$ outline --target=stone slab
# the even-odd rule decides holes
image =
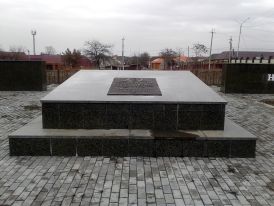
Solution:
[[[178,156],[182,157],[186,156],[191,157],[255,157],[256,143],[257,138],[253,135],[241,127],[237,125],[228,119],[225,120],[225,127],[223,131],[210,131],[200,130],[194,131],[180,130],[176,131],[136,130],[119,129],[105,130],[94,129],[90,130],[80,129],[42,129],[42,123],[41,116],[9,135],[10,151],[10,155],[45,155],[68,156],[97,156],[101,155],[106,156]]]
[[[173,102],[179,103],[210,104],[226,104],[227,102],[193,74],[189,71],[113,71],[93,71],[81,70],[74,75],[51,92],[41,100],[42,103],[49,102],[58,103],[56,102],[89,103],[135,103],[175,103]],[[137,95],[107,95],[114,78],[155,78],[162,94],[162,96],[156,95],[157,96]]]

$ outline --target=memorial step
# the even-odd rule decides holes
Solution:
[[[95,129],[91,130],[79,129],[42,129],[42,118],[39,117],[30,123],[9,135],[10,155],[15,156],[107,156],[142,156],[157,157],[162,156],[185,157],[247,157],[251,158],[255,157],[256,142],[257,138],[245,130],[228,119],[225,120],[225,125],[224,130],[206,130],[188,131],[184,130],[170,131],[148,130],[135,130],[119,129],[103,130]]]

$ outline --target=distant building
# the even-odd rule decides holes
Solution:
[[[7,60],[16,61],[25,60],[26,58],[26,54],[23,52],[10,52],[0,51],[0,60]]]
[[[160,70],[164,69],[164,59],[162,58],[158,58],[154,59],[151,63],[151,69]]]
[[[46,65],[46,69],[50,70],[63,69],[65,68],[64,61],[63,63],[62,55],[49,55],[44,54],[40,55],[29,55],[29,60],[32,61],[45,61]],[[79,66],[81,69],[86,68],[91,68],[94,66],[90,60],[86,57],[85,56],[81,56],[81,58],[79,61]]]
[[[49,70],[53,70],[62,69],[64,68],[64,64],[62,60],[62,56],[60,55],[47,55],[41,54],[43,55],[30,55],[28,56],[28,60],[33,61],[44,61],[46,65],[46,69]]]
[[[239,51],[239,54],[237,58],[237,52],[233,51],[230,53],[229,51],[225,51],[218,54],[212,54],[211,59],[212,61],[219,62],[228,62],[229,58],[230,54],[231,55],[231,59],[237,59],[245,61],[251,60],[250,61],[258,59],[262,59],[266,60],[274,58],[274,52],[255,51]]]
[[[179,67],[189,62],[192,62],[191,58],[187,57],[182,55],[183,56],[177,57],[176,56],[173,60],[173,63],[175,66],[174,70],[175,69],[177,68],[178,69],[177,67]],[[151,69],[157,70],[161,70],[165,69],[164,60],[162,57],[158,57],[160,58],[157,58],[152,61],[151,62]]]
[[[65,69],[65,65],[62,58],[62,55],[49,55],[45,54],[37,55],[27,55],[23,52],[2,52],[1,50],[0,55],[0,60],[22,61],[44,61],[46,65],[46,69],[49,70]],[[81,56],[81,58],[79,62],[79,67],[77,67],[83,69],[87,68],[91,68],[95,66],[94,65],[87,57],[83,56]]]
[[[113,56],[102,62],[101,63],[100,68],[105,69],[116,70],[120,70],[122,67],[122,63],[117,56]]]

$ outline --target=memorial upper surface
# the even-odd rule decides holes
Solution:
[[[59,86],[42,99],[41,102],[67,102],[100,103],[123,102],[128,103],[132,102],[143,103],[181,103],[210,104],[226,104],[226,101],[215,92],[192,73],[188,71],[136,71],[106,70],[102,71],[98,70],[81,70]]]

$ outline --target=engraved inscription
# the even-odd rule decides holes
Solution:
[[[162,95],[159,87],[155,78],[114,78],[114,79],[108,92],[108,95],[135,95],[154,96],[160,96]]]

